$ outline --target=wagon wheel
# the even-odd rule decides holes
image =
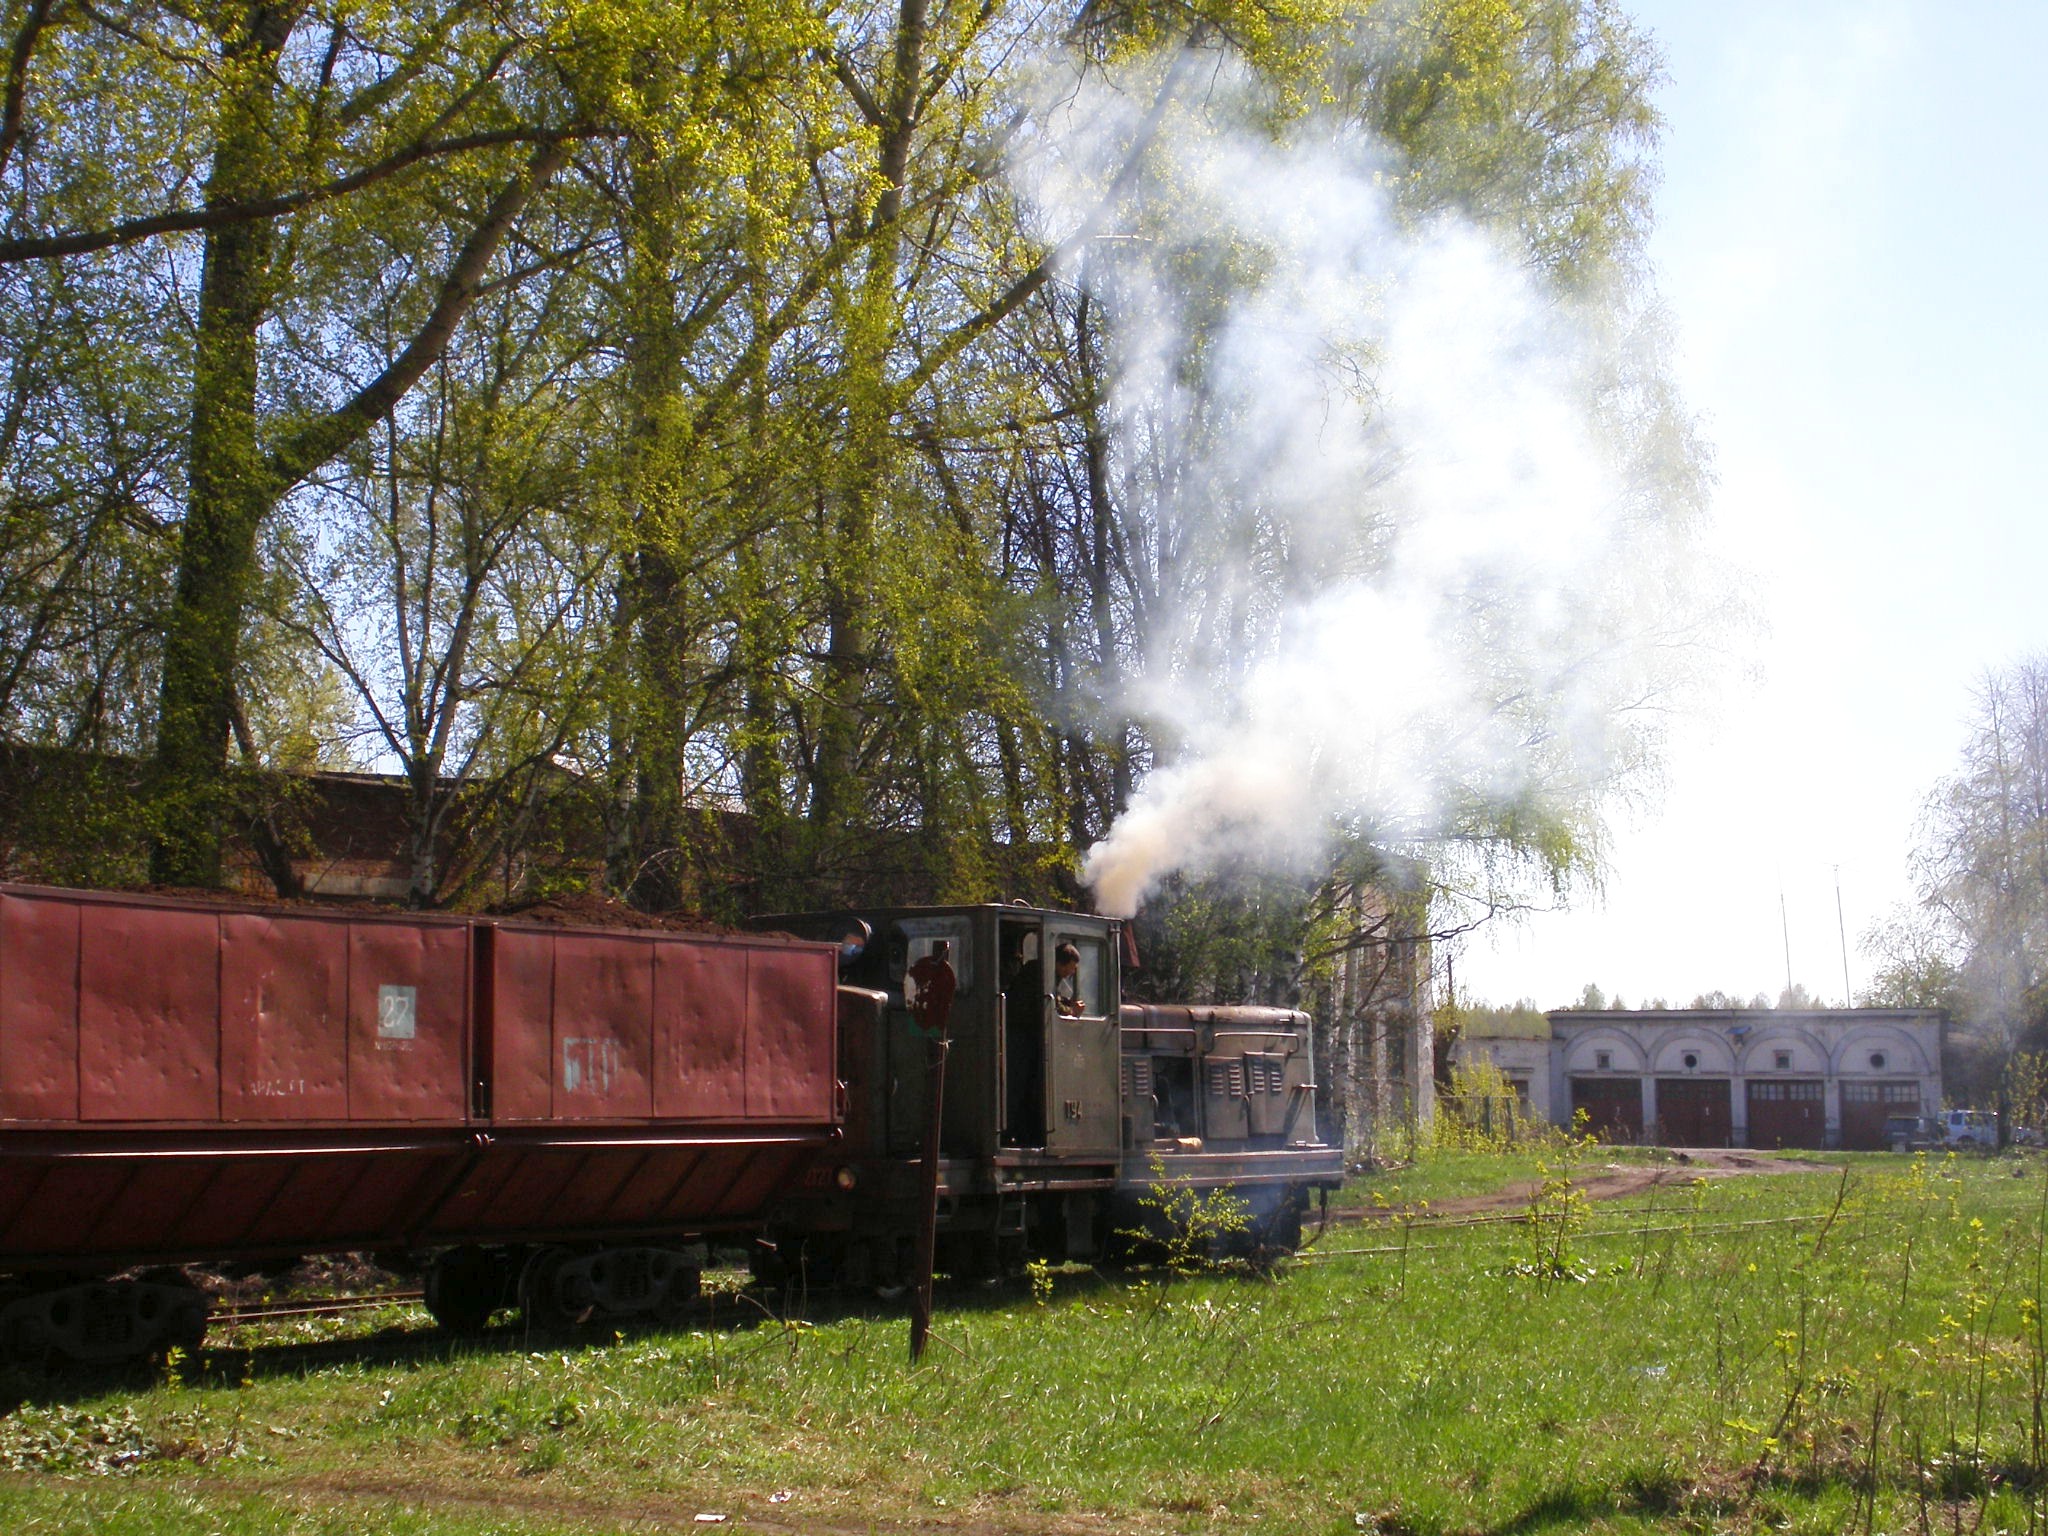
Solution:
[[[47,1366],[50,1350],[47,1328],[31,1309],[25,1308],[11,1316],[7,1313],[13,1303],[27,1299],[30,1293],[26,1289],[0,1289],[0,1366],[40,1370]]]
[[[587,1295],[571,1294],[572,1288],[587,1292],[589,1284],[573,1287],[578,1277],[569,1271],[577,1256],[568,1249],[556,1247],[540,1250],[525,1268],[520,1287],[522,1308],[528,1328],[547,1333],[567,1333],[589,1319],[595,1309],[594,1300]]]
[[[424,1305],[439,1326],[453,1333],[470,1334],[481,1332],[504,1299],[504,1280],[501,1266],[495,1257],[477,1246],[465,1245],[439,1255],[426,1273]]]
[[[663,1324],[675,1324],[682,1320],[698,1297],[701,1289],[701,1271],[695,1266],[677,1262],[671,1268],[653,1310],[654,1319]]]

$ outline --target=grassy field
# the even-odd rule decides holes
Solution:
[[[0,1445],[0,1530],[142,1532],[651,1530],[1077,1532],[1254,1529],[1266,1532],[2029,1531],[2041,1528],[2048,1359],[2042,1328],[2044,1161],[1839,1157],[1835,1170],[1701,1181],[1593,1206],[1576,1188],[1609,1154],[1540,1168],[1533,1158],[1445,1154],[1354,1194],[1358,1204],[1448,1200],[1523,1177],[1548,1180],[1533,1205],[1498,1216],[1394,1218],[1333,1226],[1305,1258],[1271,1279],[1055,1272],[1009,1289],[947,1295],[924,1366],[907,1366],[903,1318],[890,1309],[799,1322],[732,1295],[696,1327],[573,1346],[502,1334],[451,1349],[409,1313],[349,1324],[344,1342],[297,1342],[285,1331],[140,1380],[9,1382]]]

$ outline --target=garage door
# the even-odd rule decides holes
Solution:
[[[1821,1080],[1773,1081],[1750,1081],[1747,1086],[1748,1145],[1758,1148],[1793,1148],[1818,1149],[1824,1146],[1825,1132],[1824,1084]]]
[[[1659,1139],[1666,1146],[1727,1147],[1732,1135],[1731,1084],[1727,1079],[1680,1078],[1656,1080]]]
[[[1573,1077],[1571,1082],[1574,1117],[1583,1111],[1587,1132],[1608,1142],[1635,1143],[1642,1139],[1642,1105],[1640,1080],[1635,1078],[1591,1078]]]
[[[1846,1081],[1841,1084],[1842,1114],[1842,1147],[1851,1150],[1884,1150],[1888,1144],[1883,1134],[1887,1117],[1921,1114],[1918,1082]]]

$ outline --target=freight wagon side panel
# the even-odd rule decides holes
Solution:
[[[347,927],[340,923],[249,914],[225,914],[220,920],[221,1021],[221,1116],[230,1121],[338,1120],[347,1117],[348,1104],[345,1020],[347,989]]]
[[[653,993],[652,946],[646,939],[566,933],[553,939],[554,968],[553,1055],[553,1115],[558,1120],[647,1119],[654,1111],[651,1085]]]
[[[649,943],[644,937],[530,931],[500,927],[491,946],[493,970],[492,1070],[494,1118],[500,1121],[643,1121],[651,1116],[653,974]]]
[[[355,922],[348,929],[348,1116],[357,1121],[462,1123],[466,1117],[468,1084],[466,1032],[469,1008],[468,933],[467,926]]]
[[[80,906],[79,1082],[81,1118],[88,1121],[213,1121],[220,1117],[219,914],[166,908],[87,903]]]
[[[745,1101],[748,1119],[824,1121],[833,1110],[837,1000],[836,958],[831,952],[764,947],[751,950],[747,974],[747,1065]]]
[[[689,941],[660,945],[655,957],[656,1114],[666,1120],[730,1121],[745,1102],[747,1078],[747,1037],[744,1025],[748,1004],[748,952],[745,948]]]
[[[71,902],[37,899],[11,894],[0,895],[0,1120],[74,1120],[78,1112],[77,1039],[79,909]]]
[[[831,950],[714,938],[538,932],[500,927],[493,935],[491,1061],[495,1121],[560,1123],[678,1121],[712,1124],[823,1124],[833,1119],[837,992],[836,958]]]
[[[492,1010],[489,1071],[492,1117],[500,1121],[545,1120],[551,1112],[553,1098],[551,1065],[554,974],[552,935],[499,928],[491,931],[485,953],[490,957]]]

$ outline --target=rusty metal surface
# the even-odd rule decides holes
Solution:
[[[836,1091],[837,985],[833,950],[753,938],[521,928],[453,917],[404,918],[5,887],[0,905],[0,1267],[35,1268],[220,1258],[455,1241],[554,1240],[567,1235],[744,1227],[832,1145],[844,1112]]]
[[[554,938],[554,1005],[552,1021],[553,1119],[649,1119],[653,1115],[652,1067],[653,942],[643,938],[566,934]]]
[[[472,1166],[421,1235],[432,1243],[510,1238],[560,1240],[590,1233],[678,1232],[739,1228],[755,1220],[814,1154],[823,1137],[767,1137],[645,1142],[623,1139],[612,1143],[544,1142],[498,1147]]]
[[[668,1120],[717,1120],[730,1117],[735,1106],[744,1103],[748,1043],[743,1025],[747,1006],[747,971],[730,963],[730,951],[688,942],[663,945],[654,959],[654,1005],[657,1072],[654,1088],[655,1113]]]
[[[219,1116],[219,914],[173,908],[92,904],[80,907],[78,1046],[81,1119],[92,1121],[212,1120]]]
[[[343,1119],[348,1113],[346,1014],[348,948],[346,923],[228,913],[220,919],[220,1113],[223,1120]]]
[[[0,1202],[0,1261],[13,1268],[54,1268],[300,1253],[332,1248],[394,1246],[404,1243],[409,1214],[438,1168],[463,1155],[460,1142],[319,1150],[274,1147],[245,1152],[226,1148],[11,1152],[0,1160],[0,1185],[17,1196]]]
[[[73,1133],[0,1154],[0,1264],[23,1269],[244,1257],[350,1248],[401,1248],[467,1241],[551,1241],[595,1234],[730,1230],[750,1225],[825,1145],[824,1135],[566,1138],[547,1136],[484,1145],[455,1136],[346,1145],[151,1148],[139,1137],[123,1148],[98,1147],[91,1133]]]
[[[749,951],[748,979],[746,1109],[749,1120],[829,1120],[833,1109],[836,1023],[836,965],[831,952],[762,946]]]
[[[74,1119],[78,1112],[77,1045],[78,908],[76,904],[5,892],[0,895],[0,1119]]]
[[[468,927],[444,923],[357,920],[349,924],[348,1078],[350,1119],[358,1121],[459,1123],[467,1117]]]
[[[500,928],[494,937],[492,1039],[493,1118],[499,1122],[694,1120],[825,1124],[835,1117],[836,974],[832,952],[743,939],[568,933]]]

